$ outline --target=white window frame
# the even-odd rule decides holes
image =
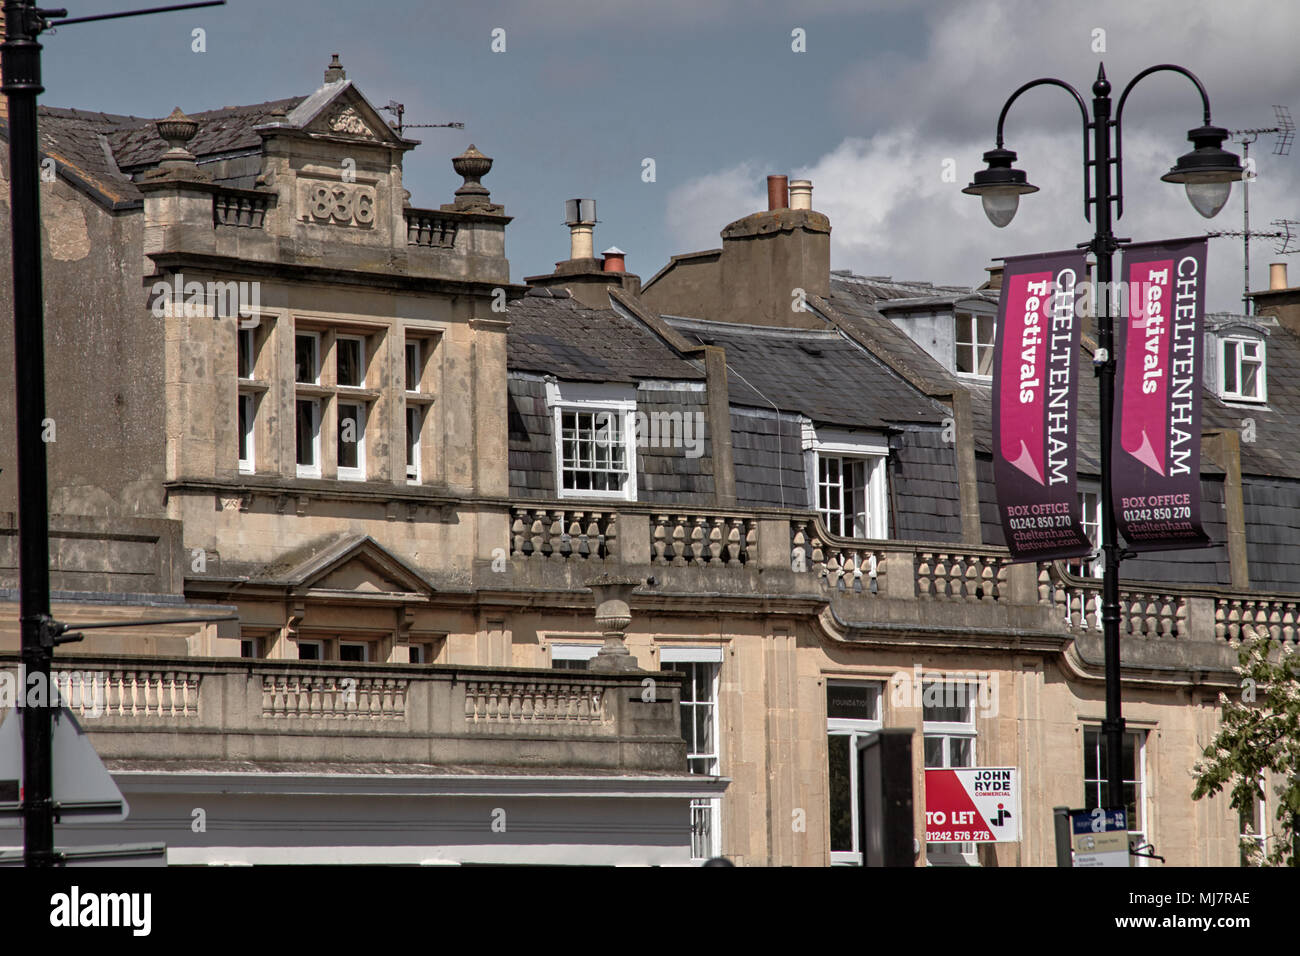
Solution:
[[[1268,847],[1269,831],[1268,805],[1266,779],[1261,776],[1258,781],[1258,790],[1253,809],[1253,818],[1249,823],[1254,832],[1248,834],[1243,828],[1239,835],[1240,843],[1250,842],[1256,844],[1261,852],[1267,853]],[[1244,848],[1239,848],[1242,866],[1246,865]]]
[[[1137,821],[1129,820],[1130,847],[1135,847],[1149,842],[1150,826],[1148,811],[1147,744],[1149,737],[1149,729],[1129,727],[1124,731],[1127,736],[1135,737],[1136,778],[1132,780],[1125,778],[1124,783],[1135,782],[1138,788],[1138,797],[1136,801]],[[1083,738],[1085,749],[1087,745],[1087,732],[1094,731],[1097,735],[1097,746],[1096,751],[1098,779],[1083,777],[1085,792],[1084,807],[1087,803],[1087,792],[1090,784],[1097,783],[1100,787],[1106,784],[1107,768],[1101,760],[1100,747],[1103,732],[1100,723],[1085,723]],[[1141,856],[1133,856],[1132,861],[1135,866],[1144,867],[1148,865],[1148,858]]]
[[[302,330],[294,328],[294,350],[295,384],[320,386],[321,382],[321,332],[313,330]],[[306,337],[313,340],[314,366],[314,378],[310,381],[301,381],[297,379],[297,343],[299,337]]]
[[[546,382],[547,405],[552,409],[554,476],[557,499],[605,499],[635,501],[637,497],[636,420],[635,388],[602,384]],[[622,425],[622,442],[627,472],[622,488],[613,490],[581,489],[565,489],[564,474],[562,419],[565,412],[607,413],[617,417]]]
[[[238,471],[243,474],[250,474],[255,472],[255,464],[256,460],[255,443],[256,423],[255,419],[257,399],[256,393],[249,391],[238,391],[237,396],[237,416],[236,423],[238,429],[239,423],[238,411],[247,402],[248,409],[243,425],[237,438],[237,444],[242,437],[245,454],[238,458]]]
[[[345,647],[360,647],[362,651],[361,663],[366,663],[370,661],[371,649],[370,642],[362,641],[347,641],[341,640],[338,642],[339,652],[339,660],[343,661],[342,649]]]
[[[996,315],[975,311],[953,311],[953,348],[952,367],[954,374],[962,378],[984,382],[992,381],[992,359],[994,344],[996,340]],[[959,341],[958,332],[962,325],[963,320],[967,320],[967,326],[970,330],[973,347],[973,365],[977,370],[980,365],[981,350],[988,350],[990,372],[986,376],[977,371],[969,372],[959,371],[957,365],[958,350],[962,347]],[[987,345],[978,341],[979,318],[986,318],[990,320],[993,331],[993,337]]]
[[[550,661],[552,668],[557,661],[589,661],[595,658],[603,645],[599,643],[560,643],[552,642],[550,646]]]
[[[324,641],[320,640],[297,640],[296,645],[299,660],[305,659],[301,655],[301,649],[305,646],[314,646],[317,650],[316,661],[324,660]]]
[[[420,484],[422,472],[421,461],[422,450],[421,446],[422,432],[424,424],[424,406],[411,403],[404,406],[404,452],[413,460],[408,460],[405,465],[405,470],[408,484]],[[413,414],[417,424],[414,436],[414,443],[410,441],[412,418]]]
[[[294,418],[295,434],[295,462],[297,457],[298,402],[307,402],[312,406],[313,418],[313,464],[309,465],[298,463],[296,467],[296,475],[301,478],[321,478],[322,441],[321,436],[321,399],[314,398],[295,398]]]
[[[342,389],[351,388],[357,388],[362,389],[366,387],[367,370],[366,341],[364,336],[349,334],[335,334],[335,386]],[[344,342],[355,342],[358,346],[358,370],[361,374],[359,383],[345,385],[338,380],[338,363],[339,345]]]
[[[240,655],[241,659],[256,659],[261,657],[261,638],[255,637],[240,637]],[[252,653],[247,655],[244,654],[245,645],[251,645]]]
[[[711,702],[703,702],[712,707],[713,749],[712,754],[696,754],[689,751],[692,743],[688,740],[688,772],[695,773],[691,762],[695,760],[711,760],[709,776],[720,776],[721,736],[719,690],[723,652],[721,647],[668,647],[660,647],[658,656],[661,670],[666,663],[704,664],[712,666]],[[699,862],[721,855],[721,843],[722,827],[720,798],[703,798],[691,800],[690,815],[692,834],[692,861]],[[698,814],[708,820],[708,841],[697,844],[695,836],[695,822]],[[701,704],[686,702],[691,704],[693,713]],[[697,845],[701,847],[703,855],[697,855]]]
[[[806,461],[805,477],[811,507],[820,515],[829,532],[831,528],[821,501],[821,461],[823,457],[863,460],[866,473],[864,498],[867,510],[864,540],[886,540],[890,533],[889,519],[888,466],[889,451],[887,438],[881,435],[815,427],[805,421],[802,440]],[[843,507],[843,488],[841,467],[841,511]],[[856,537],[852,535],[839,535],[843,537]]]
[[[1267,403],[1267,371],[1266,342],[1263,338],[1239,335],[1221,336],[1218,345],[1219,371],[1219,391],[1222,398],[1233,401],[1257,404]],[[1256,347],[1256,357],[1251,361],[1257,361],[1259,368],[1257,379],[1259,395],[1246,395],[1241,390],[1242,381],[1243,345],[1250,345]],[[1227,348],[1230,343],[1236,345],[1234,367],[1237,389],[1231,392],[1227,387],[1227,373],[1228,367]]]
[[[417,338],[408,338],[404,340],[403,359],[403,370],[405,391],[415,393],[420,393],[422,362],[422,341]],[[411,381],[411,367],[407,354],[414,348],[416,378],[414,382]]]
[[[336,439],[335,450],[337,469],[337,476],[340,480],[361,481],[366,480],[366,455],[365,440],[367,421],[369,413],[368,403],[358,398],[352,398],[343,393],[336,395],[336,423],[339,428],[344,420],[343,409],[345,405],[357,408],[358,412],[356,449],[357,453],[357,466],[345,467],[338,463],[341,459],[342,443]]]
[[[941,739],[942,769],[955,766],[951,763],[951,741],[955,739],[965,739],[970,741],[969,767],[978,767],[978,743],[975,721],[976,705],[979,698],[979,684],[961,681],[925,681],[922,686],[922,710],[923,724],[922,759],[923,767],[930,768],[924,761],[925,741],[931,738]],[[962,684],[966,687],[965,701],[969,711],[969,719],[964,721],[937,721],[924,719],[925,688],[931,684],[951,685]],[[973,843],[926,843],[926,864],[933,866],[978,866],[977,845]],[[945,689],[943,700],[949,699],[949,694]]]
[[[833,718],[827,715],[827,736],[849,736],[849,772],[852,849],[847,851],[830,849],[831,865],[864,865],[863,835],[859,831],[860,796],[859,765],[858,755],[861,745],[861,739],[882,729],[881,711],[884,694],[884,687],[879,681],[844,678],[827,678],[826,689],[828,695],[832,684],[868,685],[875,693],[875,716],[871,718]],[[828,755],[827,805],[828,819],[830,806],[829,773],[829,759]]]
[[[408,662],[415,664],[426,664],[431,663],[432,653],[430,644],[423,641],[413,642],[408,644]],[[412,659],[412,655],[417,655],[421,658],[417,660]]]
[[[253,381],[256,377],[255,370],[256,354],[256,328],[245,328],[237,325],[237,338],[236,347],[237,351],[236,364],[237,378],[241,381]],[[249,374],[245,376],[238,375],[240,361],[245,352],[245,345],[247,341],[248,370]]]

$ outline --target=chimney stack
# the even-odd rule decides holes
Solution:
[[[1287,263],[1283,262],[1270,263],[1269,270],[1269,289],[1272,290],[1288,289]]]
[[[810,180],[797,180],[789,183],[790,209],[812,210],[811,194],[813,186]]]
[[[767,175],[768,210],[772,211],[789,208],[788,195],[788,178],[784,175]]]
[[[570,260],[594,259],[593,232],[596,221],[595,199],[572,199],[566,201],[566,222],[571,234],[571,247]]]
[[[329,84],[341,81],[346,79],[346,73],[340,62],[339,54],[334,53],[330,63],[324,72],[324,83]]]
[[[625,266],[625,253],[614,245],[601,254],[604,258],[603,271],[621,273],[626,271]]]

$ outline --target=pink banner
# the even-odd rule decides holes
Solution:
[[[1207,239],[1199,238],[1132,245],[1124,249],[1124,275],[1127,282],[1128,314],[1117,318],[1118,399],[1112,453],[1112,496],[1118,528],[1131,550],[1140,551],[1201,547],[1210,543],[1202,528],[1200,516],[1200,451],[1202,330]]]
[[[994,473],[1000,518],[1012,560],[1042,560],[1082,556],[1092,548],[1081,524],[1076,484],[1077,381],[1080,331],[1075,308],[1075,288],[1086,267],[1083,252],[1068,252],[1005,259],[994,355],[993,401]]]

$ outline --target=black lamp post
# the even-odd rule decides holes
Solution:
[[[1003,131],[1005,118],[1013,102],[1027,90],[1046,84],[1066,89],[1078,104],[1083,119],[1085,216],[1090,222],[1096,210],[1094,239],[1084,245],[1095,255],[1097,288],[1107,291],[1094,297],[1097,307],[1097,348],[1093,363],[1099,386],[1103,576],[1102,618],[1104,638],[1106,714],[1102,729],[1107,748],[1107,794],[1103,806],[1124,807],[1122,751],[1125,725],[1121,705],[1119,619],[1119,562],[1124,553],[1118,548],[1115,516],[1111,495],[1111,454],[1116,360],[1113,351],[1114,329],[1110,306],[1113,252],[1120,246],[1112,230],[1112,203],[1116,220],[1123,216],[1122,117],[1125,101],[1136,83],[1153,72],[1172,71],[1187,77],[1199,92],[1204,110],[1203,125],[1187,134],[1195,149],[1181,157],[1161,180],[1184,184],[1189,201],[1203,217],[1214,217],[1228,200],[1232,183],[1243,176],[1239,157],[1220,148],[1229,131],[1212,125],[1208,95],[1198,78],[1183,67],[1165,63],[1143,70],[1126,86],[1111,119],[1111,87],[1102,66],[1093,85],[1092,119],[1082,95],[1069,84],[1056,78],[1039,78],[1018,88],[1004,104],[997,123],[996,148],[983,155],[989,167],[976,173],[963,192],[980,196],[987,216],[995,226],[1005,227],[1016,214],[1020,196],[1037,191],[1022,171],[1012,167],[1017,154],[1004,148]],[[1116,183],[1112,192],[1112,164]]]
[[[20,590],[20,643],[24,675],[22,692],[24,861],[27,866],[50,867],[59,862],[52,837],[56,811],[52,787],[52,722],[56,707],[53,689],[26,700],[27,685],[50,689],[54,647],[82,639],[50,616],[47,466],[43,436],[45,412],[44,327],[38,149],[38,96],[42,91],[39,35],[49,27],[224,4],[225,0],[207,0],[170,6],[66,19],[65,9],[37,9],[34,0],[2,0],[5,15],[0,92],[7,96],[13,291]],[[186,621],[216,620],[211,616]]]

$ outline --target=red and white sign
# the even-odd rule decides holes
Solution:
[[[947,769],[925,769],[925,839],[927,843],[981,843],[1016,842],[1020,839],[1018,777],[1016,768],[951,768]]]

